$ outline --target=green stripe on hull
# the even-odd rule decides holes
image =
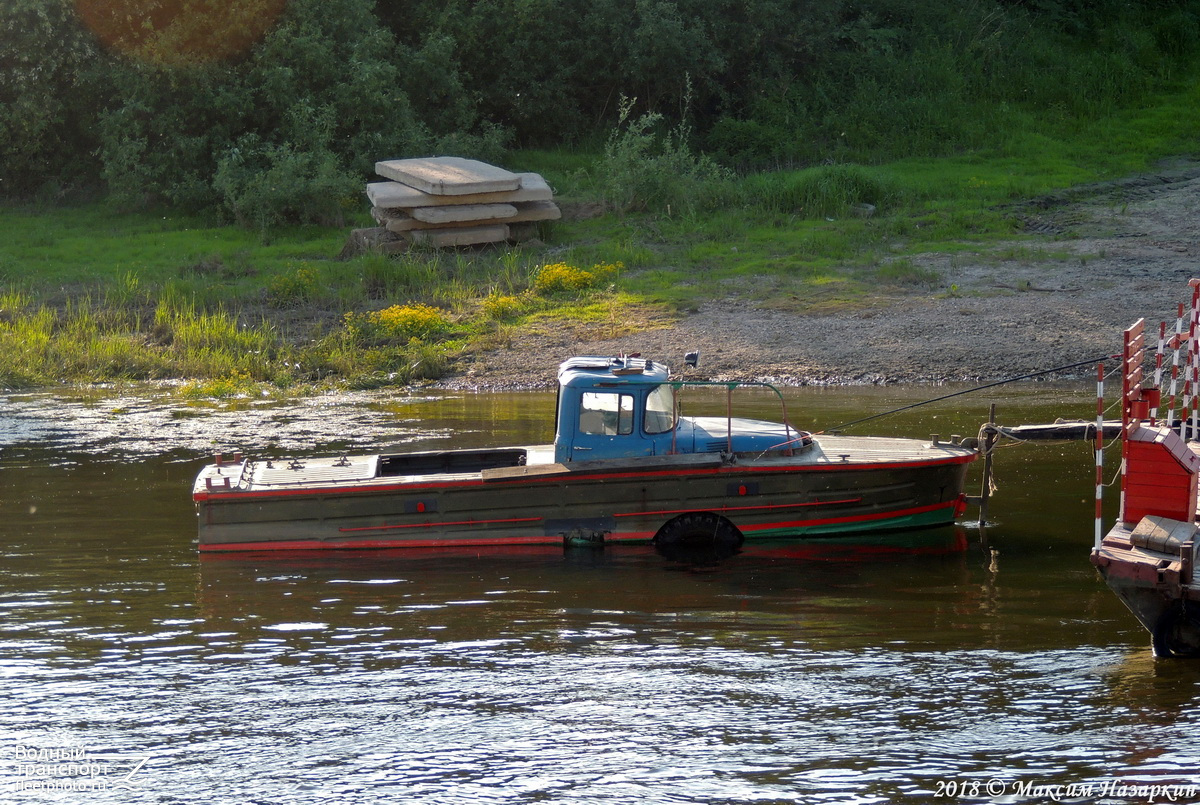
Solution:
[[[949,506],[935,510],[882,518],[877,520],[859,519],[841,522],[756,530],[745,533],[746,541],[752,541],[762,538],[770,539],[809,536],[834,535],[852,533],[862,534],[873,531],[929,527],[952,524],[955,519],[955,506]]]

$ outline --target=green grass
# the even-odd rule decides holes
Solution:
[[[346,261],[335,260],[346,231],[298,230],[262,243],[240,229],[200,226],[192,219],[144,214],[127,215],[100,204],[51,212],[26,208],[2,220],[10,239],[0,255],[4,284],[0,294],[0,387],[27,387],[59,383],[188,378],[184,396],[242,394],[250,384],[265,384],[290,393],[306,384],[336,381],[358,388],[407,383],[444,374],[455,353],[469,343],[488,343],[497,329],[495,297],[506,294],[522,301],[498,318],[526,323],[547,312],[590,329],[603,319],[611,330],[622,306],[608,290],[620,270],[583,265],[570,270],[593,279],[578,287],[537,286],[539,271],[549,261],[520,249],[410,253],[397,258],[369,255]],[[397,309],[411,303],[437,311],[438,328],[391,326],[405,317]],[[52,237],[39,236],[38,222]]]
[[[273,272],[297,260],[323,260],[338,253],[345,233],[315,227],[299,228],[275,233],[272,244],[264,244],[257,233],[234,227],[215,225],[197,218],[168,212],[124,211],[103,203],[83,206],[4,208],[3,232],[6,242],[0,254],[0,269],[5,279],[31,275],[48,284],[85,284],[97,278],[133,271],[146,282],[160,282],[179,275],[188,267],[213,262],[228,267],[227,281],[252,263],[252,272]]]
[[[337,381],[359,388],[418,380],[445,372],[459,352],[511,344],[524,331],[575,329],[597,337],[655,324],[714,298],[735,295],[794,310],[824,311],[859,307],[883,292],[938,295],[940,278],[913,255],[993,250],[996,261],[1056,259],[1016,230],[1013,202],[1144,170],[1161,158],[1192,153],[1200,126],[1200,85],[1180,83],[1131,108],[1075,126],[1052,117],[971,152],[939,158],[911,158],[878,165],[828,165],[733,178],[712,173],[701,205],[666,205],[648,211],[557,222],[543,247],[411,252],[395,257],[372,255],[338,261],[348,230],[310,227],[259,233],[167,211],[124,211],[108,204],[8,206],[0,218],[0,386],[25,387],[61,382],[186,378],[188,396],[233,396],[258,383],[293,391],[308,384]],[[565,203],[596,201],[604,157],[594,152],[520,151],[510,167],[544,174]],[[447,327],[425,336],[361,339],[348,321],[393,306],[420,303],[444,310]],[[540,268],[553,262],[584,272],[621,265],[580,286],[537,284]]]
[[[848,304],[869,291],[877,279],[865,268],[923,252],[950,253],[1027,239],[1018,233],[1011,203],[1078,185],[1111,179],[1146,170],[1161,158],[1194,153],[1200,125],[1200,83],[1182,82],[1146,100],[1144,105],[1083,124],[1051,121],[1039,129],[1022,131],[977,152],[938,158],[912,158],[875,166],[829,166],[751,176],[739,182],[740,206],[682,220],[667,220],[643,229],[643,238],[659,255],[659,265],[628,275],[625,286],[655,300],[684,305],[695,298],[734,290],[758,298],[791,294],[827,304],[831,284],[839,287]],[[853,204],[869,203],[877,208],[870,218],[855,218]],[[920,282],[900,281],[899,286],[928,287],[935,278],[923,271]]]

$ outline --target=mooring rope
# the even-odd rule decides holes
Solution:
[[[955,392],[858,419],[830,428],[815,432],[815,435],[841,430],[848,427],[922,406],[1006,384],[1084,366],[1094,366],[1099,363],[1114,359],[1118,359],[1122,356],[1109,354],[1103,356],[1009,378]]]

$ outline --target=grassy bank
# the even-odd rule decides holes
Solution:
[[[331,382],[363,387],[441,376],[462,353],[506,345],[515,333],[538,328],[574,328],[592,336],[614,334],[730,294],[802,311],[860,306],[888,289],[898,294],[939,293],[941,278],[909,258],[919,253],[983,249],[1021,237],[1012,203],[1070,186],[1136,173],[1164,156],[1190,153],[1200,126],[1200,90],[1182,83],[1138,106],[1077,126],[1035,126],[971,153],[936,159],[913,159],[877,165],[837,164],[736,177],[682,147],[662,148],[662,134],[650,129],[616,131],[604,153],[521,152],[505,166],[546,174],[569,216],[546,231],[544,242],[524,247],[337,258],[350,228],[313,227],[256,232],[168,212],[127,212],[105,203],[48,203],[6,208],[0,219],[0,385],[10,388],[65,383],[184,378],[186,394],[232,395],[265,386],[288,390]],[[570,212],[603,204],[607,213],[576,218]],[[365,202],[357,225],[368,225]]]

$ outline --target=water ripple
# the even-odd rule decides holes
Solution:
[[[84,801],[116,805],[171,802],[410,803],[414,805],[720,803],[929,803],[945,781],[1003,780],[1014,803],[1018,785],[1191,782],[1200,763],[1200,666],[1153,660],[1145,636],[1092,574],[1059,571],[1067,554],[1085,566],[1090,536],[994,529],[990,552],[867,562],[801,560],[789,555],[747,554],[703,573],[669,565],[649,551],[615,547],[585,554],[548,550],[496,554],[197,560],[191,543],[195,515],[178,496],[192,473],[171,463],[90,462],[86,455],[69,466],[0,474],[6,573],[0,576],[0,673],[8,706],[0,710],[0,800],[10,801],[20,777],[15,748],[77,747],[99,756],[147,759],[129,788],[89,792]],[[127,518],[106,517],[119,508],[137,510]]]

